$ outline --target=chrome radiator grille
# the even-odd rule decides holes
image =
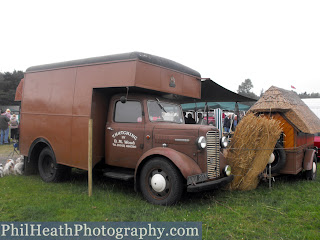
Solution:
[[[207,167],[208,179],[217,178],[220,176],[220,157],[219,159],[220,151],[220,143],[219,132],[217,131],[209,131],[206,136],[207,138]]]

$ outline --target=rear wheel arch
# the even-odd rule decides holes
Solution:
[[[50,143],[46,139],[42,138],[37,138],[31,145],[29,149],[28,158],[26,161],[26,165],[36,173],[37,172],[39,173],[42,179],[46,182],[57,182],[65,180],[69,178],[71,172],[71,168],[67,166],[63,165],[57,163],[55,153]],[[53,169],[52,177],[48,175],[50,175],[48,172],[48,166],[43,163],[48,163],[48,161],[52,164],[51,169]]]
[[[54,153],[50,147],[45,147],[41,152],[39,156],[38,166],[39,174],[43,181],[48,182],[57,182],[65,180],[69,177],[71,172],[71,168],[67,166],[63,165],[57,163],[56,158]]]
[[[26,175],[33,174],[38,172],[38,162],[40,154],[44,148],[48,147],[50,148],[52,152],[54,152],[50,144],[46,139],[42,138],[37,138],[39,139],[34,140],[29,149],[27,159],[25,159],[25,171]]]

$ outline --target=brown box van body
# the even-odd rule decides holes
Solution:
[[[200,73],[170,60],[139,52],[128,53],[38,66],[27,69],[23,83],[21,110],[20,141],[20,152],[25,156],[27,170],[39,169],[41,177],[46,181],[54,181],[60,179],[46,165],[56,165],[56,169],[61,169],[61,175],[67,174],[66,166],[88,170],[88,120],[93,118],[93,167],[102,161],[107,166],[116,168],[109,176],[134,178],[137,189],[148,188],[142,184],[143,178],[141,174],[147,164],[158,171],[163,168],[175,171],[174,177],[181,178],[182,185],[177,188],[186,188],[190,191],[197,191],[214,188],[231,181],[233,176],[226,176],[224,170],[227,164],[220,151],[220,141],[218,129],[209,126],[187,125],[180,118],[178,104],[181,99],[201,98],[201,88]],[[174,189],[166,189],[167,193],[150,187],[144,194],[151,195],[151,200],[146,197],[149,201],[159,204],[172,204],[178,199],[167,199]],[[158,179],[165,188],[174,183],[167,180],[169,174],[158,173],[154,172],[149,174],[146,185]],[[162,110],[162,115],[172,115],[169,121],[151,119],[152,108],[162,108],[163,103],[168,108]],[[197,142],[202,135],[206,140],[206,147],[202,149]],[[133,170],[132,175],[122,174],[122,170]],[[128,114],[133,109],[125,106],[132,106],[138,109]],[[154,167],[150,162],[158,163]],[[173,116],[181,120],[173,120]],[[177,112],[171,113],[174,108]],[[165,162],[164,166],[158,166]],[[51,159],[48,164],[47,159]]]

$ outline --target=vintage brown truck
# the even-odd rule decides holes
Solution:
[[[179,201],[184,190],[195,192],[217,188],[226,184],[234,179],[231,170],[221,152],[221,145],[225,147],[227,142],[219,137],[219,131],[214,127],[210,126],[185,124],[180,102],[189,99],[201,99],[201,77],[198,72],[171,60],[139,52],[128,53],[29,67],[17,90],[16,99],[21,101],[20,150],[25,159],[26,173],[38,171],[42,179],[47,182],[60,181],[70,174],[71,167],[88,170],[88,120],[93,119],[93,149],[92,153],[93,165],[104,168],[107,177],[134,181],[135,189],[142,192],[143,196],[151,203],[163,205],[170,205]]]

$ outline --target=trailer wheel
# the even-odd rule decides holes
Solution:
[[[305,173],[306,175],[306,179],[309,180],[314,180],[316,179],[317,169],[317,158],[315,154],[314,157],[312,168],[311,170],[307,170]]]
[[[140,188],[145,199],[151,203],[159,205],[171,205],[177,203],[180,199],[182,195],[183,191],[183,180],[181,174],[174,164],[168,160],[163,158],[154,158],[148,162],[144,165],[140,175]]]
[[[286,155],[284,150],[282,146],[278,143],[277,143],[273,152],[275,158],[273,162],[271,164],[271,173],[279,173],[281,169],[285,166],[286,162]],[[267,168],[269,174],[269,169],[267,166]]]
[[[48,182],[58,182],[63,180],[69,175],[67,171],[71,169],[66,166],[64,166],[56,163],[55,155],[49,147],[45,147],[41,152],[39,156],[38,167],[39,173],[43,181]]]

